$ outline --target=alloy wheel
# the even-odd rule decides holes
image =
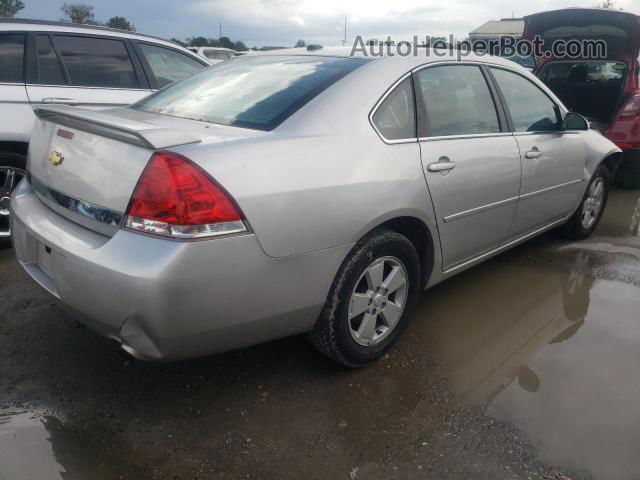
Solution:
[[[603,177],[598,177],[591,184],[586,198],[583,205],[581,216],[582,226],[587,230],[591,228],[598,219],[602,209],[605,192],[605,181]]]
[[[394,257],[382,257],[370,264],[357,281],[349,302],[348,315],[349,330],[354,341],[363,346],[373,346],[384,340],[396,326],[402,316],[406,304],[408,288],[408,275],[406,269],[400,260]]]
[[[13,167],[0,166],[0,238],[8,238],[11,234],[9,218],[10,212],[10,201],[11,194],[20,181],[21,181],[25,174],[23,170]]]

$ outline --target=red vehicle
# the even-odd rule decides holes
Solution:
[[[544,41],[545,56],[538,58],[534,73],[548,85],[570,110],[582,114],[590,120],[593,128],[598,129],[624,151],[623,159],[616,176],[617,183],[623,187],[640,188],[640,69],[639,61],[640,47],[640,17],[631,13],[606,9],[589,9],[573,8],[535,14],[525,17],[524,38],[530,40],[539,35]],[[578,58],[559,57],[553,55],[551,47],[556,40],[605,40],[607,47],[606,58],[598,57],[599,53],[595,51]]]

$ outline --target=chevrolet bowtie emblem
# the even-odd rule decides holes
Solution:
[[[52,151],[54,152],[51,152],[48,158],[48,160],[52,165],[57,166],[58,166],[63,163],[64,159],[63,155],[56,151]]]

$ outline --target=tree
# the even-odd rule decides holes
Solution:
[[[24,3],[20,0],[0,0],[0,17],[13,17],[20,11],[25,7]]]
[[[80,24],[87,24],[94,25],[98,23],[95,20],[95,15],[93,11],[94,7],[86,4],[72,4],[64,3],[60,8],[66,17],[61,20],[64,21]]]
[[[604,0],[604,1],[600,3],[599,8],[612,9],[614,8],[616,3],[617,3],[617,0]]]
[[[210,46],[210,43],[208,39],[204,37],[200,36],[201,37],[192,37],[187,39],[187,43],[189,46],[198,47]]]
[[[110,28],[112,28],[129,31],[136,31],[135,26],[123,17],[116,16],[111,18],[107,21],[105,25]]]
[[[306,44],[304,40],[300,39],[299,39],[295,45],[294,48],[301,48],[306,47]]]
[[[233,49],[237,51],[247,51],[248,49],[246,45],[241,41],[235,41],[234,44]]]
[[[230,49],[234,49],[234,43],[229,39],[231,38],[224,36],[226,37],[220,37],[218,40],[220,44],[221,47]]]

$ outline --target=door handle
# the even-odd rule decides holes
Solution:
[[[56,97],[47,97],[42,99],[42,103],[45,104],[61,104],[73,106],[79,104],[79,101],[75,99],[70,98]]]
[[[433,172],[446,172],[452,170],[456,167],[456,163],[455,163],[447,159],[444,160],[442,158],[440,161],[431,163],[427,165],[428,171]]]
[[[536,147],[535,146],[532,150],[528,151],[525,153],[525,157],[529,159],[536,159],[541,157],[542,156],[542,152]]]

